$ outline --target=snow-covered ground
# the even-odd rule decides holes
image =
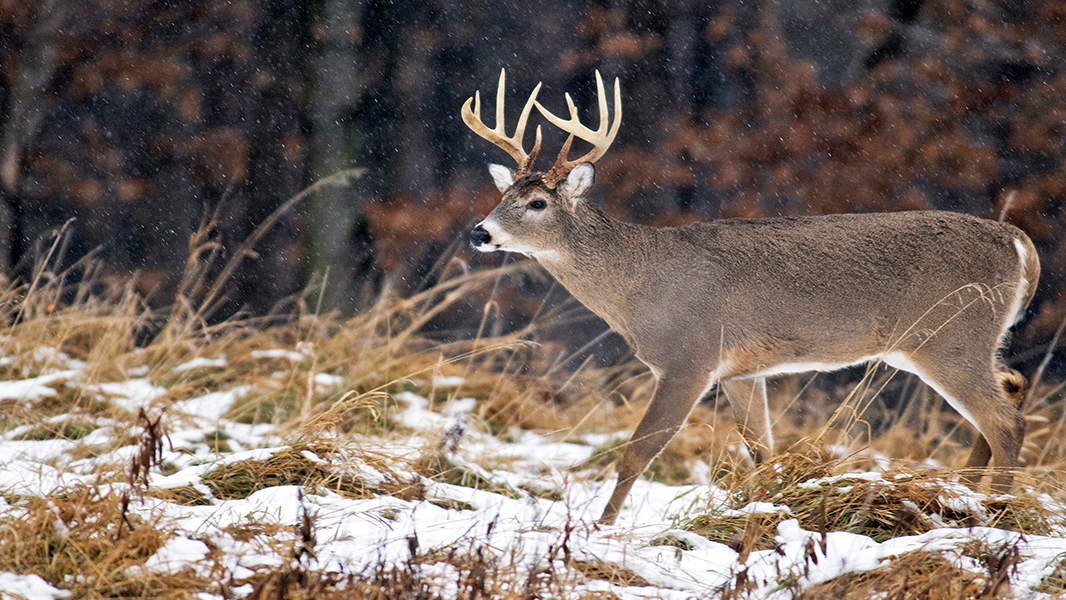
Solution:
[[[717,596],[741,577],[751,598],[792,598],[797,591],[847,573],[877,569],[893,557],[916,550],[940,553],[957,567],[986,578],[989,569],[966,550],[978,542],[991,550],[1015,547],[1020,560],[1010,572],[1008,596],[1018,598],[1051,597],[1034,589],[1066,558],[1066,531],[1048,537],[984,527],[944,527],[878,542],[866,536],[837,531],[825,534],[804,530],[796,519],[787,518],[789,507],[767,502],[732,507],[727,492],[701,481],[679,487],[639,480],[615,526],[594,526],[614,483],[571,468],[588,459],[610,434],[591,440],[543,436],[527,431],[509,431],[506,441],[479,431],[467,416],[476,401],[460,397],[432,411],[426,398],[410,391],[394,395],[404,408],[393,419],[417,433],[408,436],[323,438],[317,445],[297,444],[268,424],[244,424],[225,418],[231,405],[256,390],[247,385],[213,391],[182,402],[164,398],[168,391],[143,377],[93,386],[83,383],[84,365],[69,361],[35,377],[0,383],[0,400],[29,403],[60,394],[64,386],[82,386],[132,413],[143,407],[156,416],[164,406],[170,442],[163,445],[163,460],[169,474],[151,471],[147,495],[133,494],[130,512],[174,534],[139,568],[165,575],[192,571],[210,580],[233,582],[235,597],[252,594],[254,573],[292,562],[304,514],[313,525],[314,553],[299,558],[301,568],[320,572],[365,573],[394,564],[402,570],[415,552],[421,553],[420,575],[444,597],[453,596],[461,574],[453,561],[428,561],[434,550],[462,549],[486,556],[502,572],[525,573],[554,569],[557,584],[577,596],[590,592],[611,592],[621,598],[697,598]],[[7,430],[0,439],[0,492],[3,498],[43,497],[79,484],[117,492],[130,486],[117,476],[101,484],[101,471],[123,472],[138,447],[132,443],[85,459],[84,448],[107,443],[121,426],[98,418],[93,431],[77,439],[31,439],[31,424]],[[217,499],[202,477],[222,466],[265,459],[295,447],[305,460],[377,491],[399,483],[418,488],[418,494],[368,493],[363,496],[288,485],[268,486],[239,499]],[[786,513],[777,527],[776,548],[750,551],[746,556],[680,527],[694,511],[740,514],[755,512]],[[458,441],[456,448],[442,449],[453,465],[477,476],[481,489],[446,483],[420,475],[411,465],[445,438]],[[0,572],[0,598],[65,598],[70,594],[33,574]],[[167,502],[162,491],[191,489],[205,497],[203,504]],[[224,357],[181,364],[174,373],[226,368]],[[981,513],[979,495],[954,497],[959,512]],[[344,388],[342,378],[322,373],[315,386]],[[0,510],[16,519],[23,506],[0,499]],[[463,380],[451,377],[432,382],[439,387],[458,386]],[[223,598],[218,587],[204,589],[201,598]],[[1045,496],[1047,507],[1061,515],[1064,508]],[[853,479],[879,480],[880,474],[857,473]],[[283,355],[282,350],[262,352],[264,359]],[[226,439],[225,452],[209,440]],[[613,570],[617,576],[595,576]]]

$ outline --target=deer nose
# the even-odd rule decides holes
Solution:
[[[491,234],[481,226],[477,225],[470,233],[470,243],[472,247],[476,248],[484,244],[489,244],[492,238]]]

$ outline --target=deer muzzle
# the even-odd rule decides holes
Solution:
[[[481,246],[490,244],[492,239],[491,235],[485,228],[478,224],[470,233],[470,243],[473,248],[480,249]]]

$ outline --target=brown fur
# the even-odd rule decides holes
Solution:
[[[479,226],[494,237],[480,248],[515,249],[532,255],[578,299],[620,333],[658,378],[657,391],[620,462],[618,483],[600,521],[612,523],[634,481],[681,426],[695,402],[712,384],[719,384],[733,407],[743,435],[758,459],[773,452],[763,379],[777,372],[827,370],[877,357],[916,374],[939,391],[983,433],[967,464],[982,468],[992,458],[1000,469],[993,482],[1000,491],[1009,487],[1025,428],[1017,407],[1025,388],[1025,378],[1004,365],[997,354],[1016,315],[1007,314],[1019,299],[1023,310],[1034,293],[1040,266],[1030,240],[1016,227],[961,214],[936,211],[749,220],[737,219],[660,229],[615,220],[581,198],[591,184],[591,168],[575,172],[554,191],[536,183],[537,174],[523,177],[505,192],[502,202]],[[1021,265],[1016,240],[1029,252]],[[543,200],[548,208],[530,209],[535,199]]]

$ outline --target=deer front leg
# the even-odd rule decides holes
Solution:
[[[719,384],[726,396],[733,410],[738,429],[745,441],[756,463],[761,463],[773,455],[773,441],[769,416],[765,378],[761,378],[723,381]]]
[[[981,474],[976,470],[986,468],[990,461],[992,454],[991,448],[987,440],[982,434],[978,433],[977,438],[974,443],[965,466],[969,471],[962,476],[963,483],[974,485],[979,481]]]
[[[1028,386],[1028,380],[1019,372],[1009,368],[998,362],[994,366],[997,373],[997,379],[1001,387],[1016,409],[1020,409],[1021,405],[1024,400]],[[965,466],[970,469],[980,469],[988,466],[992,453],[988,440],[979,433]],[[975,484],[980,477],[974,470],[962,479],[969,484]]]
[[[679,430],[707,385],[708,373],[692,373],[664,371],[658,382],[655,394],[626,448],[618,467],[618,480],[608,503],[598,522],[607,525],[614,523],[635,481]]]

